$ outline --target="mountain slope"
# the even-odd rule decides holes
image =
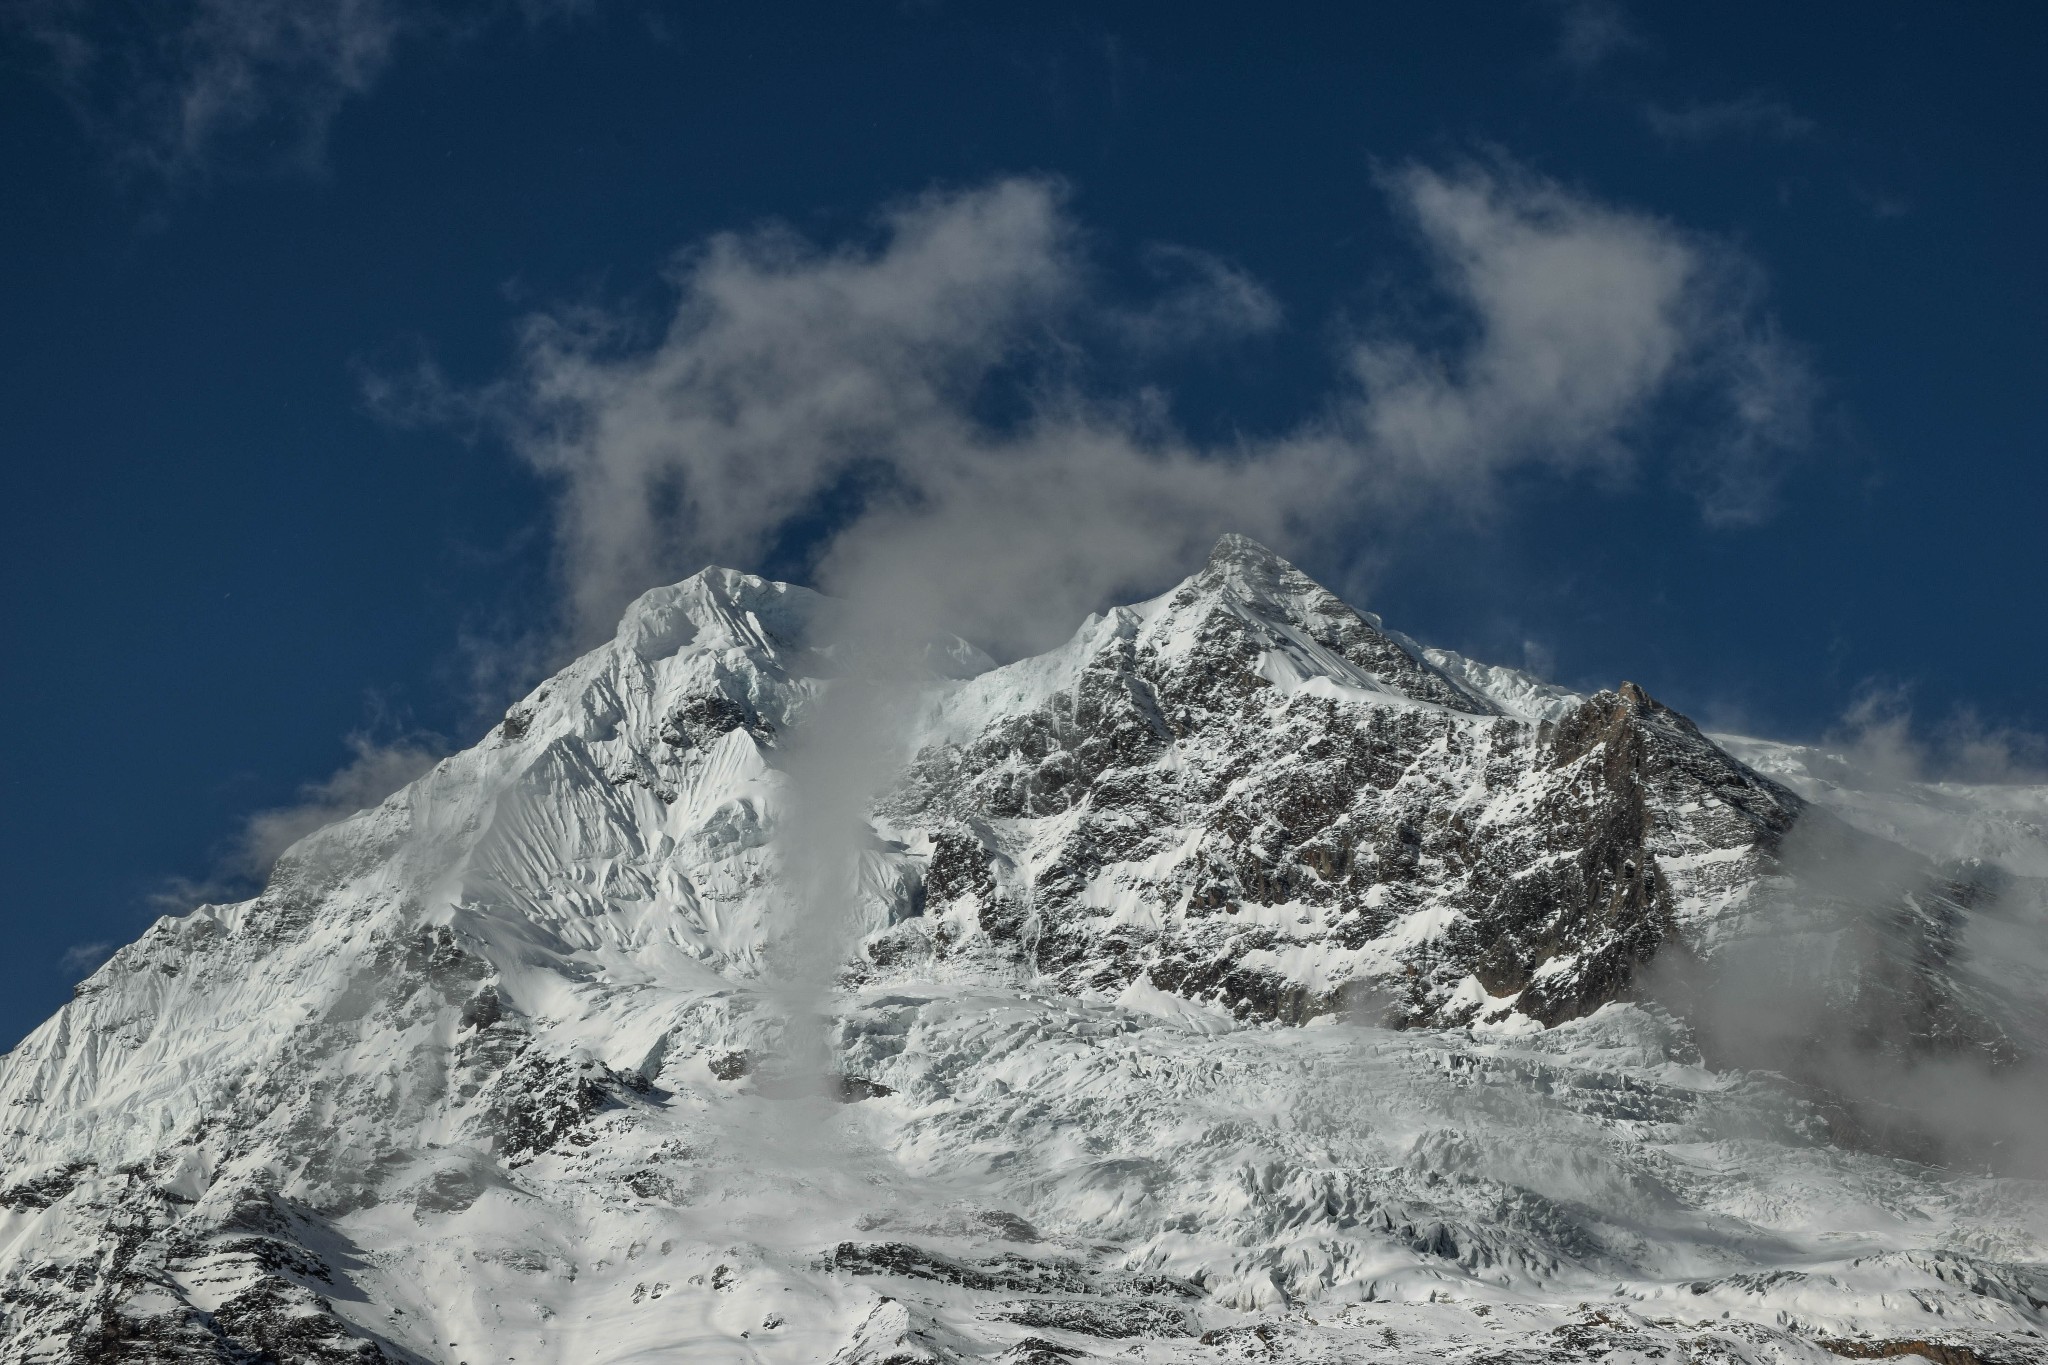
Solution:
[[[1826,1360],[1822,1348],[1940,1339],[1958,1360],[2041,1360],[2048,1208],[2039,1185],[1862,1154],[1889,1130],[1713,1053],[1725,964],[1824,943],[1891,1046],[2017,1063],[2030,984],[1973,965],[1974,879],[1817,809],[1630,685],[1584,699],[1413,645],[1251,542],[1228,536],[1200,572],[1163,597],[1091,619],[1061,650],[1000,668],[946,640],[871,672],[832,601],[720,569],[642,597],[610,641],[531,694],[487,738],[381,804],[295,845],[256,899],[157,922],[0,1064],[0,1334],[8,1360],[775,1361],[1389,1358]],[[818,889],[804,745],[862,691],[884,691],[903,731],[837,885]],[[1859,886],[1809,876],[1813,850],[1887,874]]]
[[[980,929],[997,941],[1031,934],[1030,965],[1071,985],[1115,989],[1143,975],[1156,987],[1223,1005],[1241,1018],[1300,1020],[1367,997],[1399,1024],[1451,1024],[1516,1012],[1553,1024],[1619,998],[1660,946],[1728,916],[1752,892],[1805,803],[1744,767],[1632,685],[1581,700],[1553,722],[1519,716],[1419,658],[1288,565],[1241,538],[1226,538],[1206,568],[1173,593],[1090,624],[1041,698],[1011,676],[1044,673],[1038,660],[985,674],[950,695],[889,814],[910,828],[950,822],[933,844],[939,887],[982,886],[970,916],[935,915],[941,948]]]

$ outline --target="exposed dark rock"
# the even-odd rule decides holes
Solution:
[[[487,986],[465,1004],[459,1020],[463,1029],[482,1029],[498,1023],[503,1017],[502,1004],[495,988]]]
[[[447,1213],[465,1211],[482,1193],[484,1188],[471,1171],[461,1168],[448,1168],[435,1172],[416,1193],[414,1201],[416,1210],[423,1213]]]
[[[1024,1243],[1035,1243],[1043,1240],[1041,1233],[1029,1222],[1016,1214],[999,1210],[985,1210],[975,1214],[975,1221],[995,1235],[1010,1241]]]
[[[1184,1337],[1196,1334],[1185,1313],[1177,1308],[1140,1301],[1120,1301],[1099,1299],[1049,1300],[1019,1300],[1004,1305],[998,1312],[1003,1319],[1028,1327],[1058,1329],[1106,1339],[1125,1339],[1137,1337]]]
[[[1298,1023],[1343,1008],[1366,989],[1390,1024],[1462,1023],[1477,1005],[1450,1003],[1464,977],[1506,1007],[1553,1025],[1636,993],[1643,966],[1681,941],[1675,889],[1659,867],[1662,856],[1736,849],[1750,859],[1736,871],[1754,877],[1804,809],[1798,798],[1751,772],[1633,684],[1592,697],[1555,727],[1504,717],[1259,546],[1230,539],[1173,601],[1175,653],[1135,628],[1106,640],[1071,688],[1032,712],[1000,719],[973,741],[920,753],[891,813],[935,828],[924,887],[932,914],[961,906],[990,944],[1069,986],[1113,991],[1138,978],[1253,1020]],[[1432,908],[1453,912],[1442,931],[1404,951],[1400,976],[1330,988],[1305,983],[1278,965],[1295,943],[1354,950],[1387,933],[1407,913]],[[1277,701],[1260,660],[1314,646],[1412,702],[1360,707],[1306,692]],[[1153,906],[1154,929],[1112,919],[1089,892],[1111,870],[1191,844],[1198,852],[1155,881],[1132,884]],[[1067,814],[1068,825],[1028,878],[1014,878],[982,821]],[[1299,929],[1243,913],[1294,905]],[[1520,805],[1524,818],[1502,820],[1472,793]]]
[[[773,728],[747,704],[722,695],[689,697],[663,720],[660,731],[660,740],[671,748],[682,750],[705,747],[733,730],[746,729],[758,739],[765,740],[772,736]]]
[[[48,1174],[10,1186],[0,1192],[0,1206],[19,1211],[46,1208],[69,1194],[82,1174],[92,1169],[91,1162],[73,1161]]]
[[[1968,1346],[1918,1338],[1875,1341],[1840,1339],[1822,1341],[1818,1344],[1835,1355],[1851,1359],[1886,1359],[1904,1357],[1916,1357],[1935,1362],[1935,1365],[2006,1365],[2002,1359]]]
[[[565,1140],[577,1141],[588,1118],[645,1089],[646,1081],[619,1076],[593,1060],[558,1057],[530,1049],[504,1070],[492,1085],[487,1107],[477,1126],[492,1142],[499,1156],[515,1167],[551,1150]]]
[[[971,1263],[902,1242],[867,1244],[844,1242],[825,1258],[824,1267],[856,1275],[891,1275],[936,1281],[975,1290],[1044,1293],[1087,1293],[1094,1287],[1085,1272],[1074,1262],[1062,1260],[1040,1260],[1011,1253]]]
[[[997,1359],[1017,1365],[1066,1365],[1072,1361],[1084,1358],[1084,1353],[1037,1337],[1026,1337],[1009,1346]]]
[[[896,1092],[890,1087],[866,1077],[843,1075],[830,1078],[830,1085],[835,1098],[844,1103],[852,1103],[887,1096]]]

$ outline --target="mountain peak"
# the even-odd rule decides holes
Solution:
[[[1362,684],[1466,713],[1491,714],[1498,708],[1451,679],[1382,627],[1379,616],[1358,610],[1267,546],[1241,533],[1228,533],[1218,539],[1203,567],[1169,597],[1176,609],[1222,600],[1229,610],[1253,623],[1267,653],[1287,654],[1304,677],[1334,672]]]
[[[1467,1350],[1475,1313],[1500,1303],[1498,1356],[1553,1360],[1587,1284],[1612,1283],[1644,1312],[1599,1316],[1599,1348],[1675,1357],[1695,1340],[1665,1312],[1738,1317],[1758,1360],[1812,1357],[1791,1320],[1900,1337],[1944,1322],[1944,1358],[2003,1359],[2040,1324],[2039,1239],[1985,1246],[1982,1227],[2040,1227],[2039,1198],[1957,1187],[1857,1151],[1816,1159],[1784,1096],[1714,1076],[1673,1017],[1629,1002],[1661,953],[1717,969],[1729,944],[1763,957],[1804,809],[1631,685],[1579,701],[1553,724],[1494,704],[1253,539],[1224,536],[1200,571],[1161,598],[1094,618],[1062,650],[977,674],[881,678],[843,666],[863,640],[830,597],[716,568],[637,598],[617,634],[536,689],[489,738],[288,854],[258,898],[158,921],[0,1065],[0,1360],[609,1361],[647,1351],[778,1364],[1052,1359],[1025,1330],[1130,1341],[1160,1360],[1206,1332],[1282,1363],[1389,1356],[1342,1305],[1395,1298],[1406,1362]],[[1882,922],[1886,957],[1855,982],[1853,1035],[2010,1051],[1983,984],[1949,961],[1970,903],[1930,865],[1888,904],[1800,898],[1797,940]],[[1757,1172],[1803,1199],[1738,1241],[1727,1209],[1753,1209]],[[1837,862],[1903,857],[1816,824]],[[1222,1111],[1290,1116],[1190,1144]],[[871,733],[899,700],[909,742],[893,753]],[[1586,1149],[1617,1165],[1613,1182],[1572,1176]],[[1900,1251],[1844,1262],[1843,1235]],[[1281,1029],[1335,1016],[1399,1027]],[[1144,1199],[1103,1198],[1143,1168]],[[1736,1164],[1711,1144],[1750,1133]]]
[[[1264,544],[1242,533],[1226,532],[1219,537],[1212,548],[1206,561],[1208,566],[1217,567],[1236,565],[1262,567],[1276,569],[1290,569],[1294,566]]]
[[[1292,563],[1260,542],[1239,533],[1226,533],[1217,540],[1203,566],[1192,580],[1205,586],[1226,586],[1254,599],[1269,599],[1325,590]]]
[[[648,660],[668,656],[705,633],[738,644],[769,650],[807,640],[822,598],[811,590],[712,565],[680,581],[644,592],[624,609],[615,639]]]

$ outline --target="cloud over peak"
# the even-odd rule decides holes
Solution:
[[[1177,429],[1167,387],[1141,384],[1106,395],[1085,380],[1110,350],[1157,356],[1191,345],[1217,346],[1279,326],[1280,304],[1242,269],[1181,247],[1155,250],[1165,284],[1134,305],[1103,285],[1060,182],[1023,176],[916,197],[883,211],[869,240],[822,248],[777,227],[715,236],[676,257],[673,311],[651,332],[602,309],[544,313],[523,323],[517,369],[483,391],[374,381],[373,397],[391,413],[481,416],[559,488],[558,544],[572,634],[584,640],[608,631],[625,600],[708,560],[751,564],[794,533],[812,542],[822,585],[958,628],[1001,650],[1039,646],[1110,596],[1167,582],[1221,530],[1236,529],[1292,546],[1350,541],[1434,506],[1486,512],[1507,472],[1529,468],[1618,476],[1636,467],[1660,412],[1684,404],[1692,425],[1713,433],[1687,458],[1710,520],[1760,515],[1779,459],[1798,445],[1810,380],[1761,312],[1754,271],[1730,248],[1504,163],[1396,170],[1382,184],[1418,240],[1432,295],[1457,326],[1426,339],[1371,319],[1353,332],[1325,397],[1285,429],[1205,445]]]

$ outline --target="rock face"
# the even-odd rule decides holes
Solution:
[[[1767,778],[1631,683],[1586,697],[1413,644],[1249,540],[1226,536],[1203,569],[1163,597],[1089,620],[1061,650],[999,668],[959,641],[935,641],[883,683],[849,671],[828,600],[720,569],[643,596],[613,639],[522,700],[485,739],[382,804],[296,844],[256,899],[158,921],[0,1065],[0,1356],[11,1361],[824,1361],[1492,1359],[1819,1360],[1819,1340],[1875,1356],[1912,1342],[1982,1360],[2041,1360],[2048,1210],[2039,1186],[1842,1150],[1844,1144],[1945,1161],[1949,1147],[1842,1085],[1816,1035],[1858,1058],[1967,1057],[1993,1077],[2026,1068],[2046,976],[2024,970],[2047,872],[2010,855],[2029,825],[1965,864],[1806,780],[1786,749],[1729,741],[1788,780]],[[806,737],[853,714],[903,719],[840,863],[816,852],[839,837],[802,781]],[[830,705],[862,687],[891,693],[882,709]]]
[[[1372,622],[1251,541],[1229,537],[1199,574],[1169,596],[1094,623],[1063,662],[1065,677],[1035,706],[925,747],[888,815],[932,840],[930,890],[945,946],[978,930],[1070,988],[1120,989],[1136,979],[1251,1019],[1297,1022],[1362,1001],[1392,1023],[1443,1026],[1516,1012],[1553,1024],[1629,995],[1635,972],[1668,943],[1752,889],[1805,803],[1742,766],[1632,684],[1582,700],[1556,723],[1514,715],[1410,653]],[[948,704],[972,715],[1039,660],[979,678]]]

